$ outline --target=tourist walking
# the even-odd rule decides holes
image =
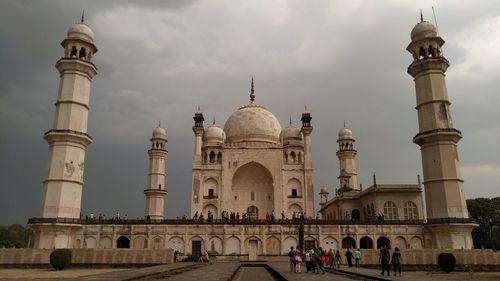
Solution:
[[[348,249],[345,255],[347,260],[348,266],[351,267],[352,267],[352,258],[353,256],[349,249]]]
[[[390,258],[390,254],[388,250],[387,251],[386,246],[382,246],[381,250],[380,251],[380,259],[382,270],[381,275],[385,275],[384,274],[387,270],[387,275],[390,276],[389,265]]]
[[[300,254],[301,254],[299,250],[298,249],[294,251],[294,259],[295,269],[295,273],[301,273],[301,267],[302,259]]]
[[[361,253],[359,247],[354,253],[355,265],[358,269],[360,266]]]
[[[398,247],[395,247],[395,249],[392,255],[392,257],[391,261],[393,265],[394,271],[394,275],[395,277],[398,270],[399,272],[399,276],[401,276],[401,253]]]
[[[340,268],[341,260],[341,256],[339,250],[337,250],[335,256],[335,263],[337,268]]]
[[[294,251],[294,247],[292,246],[291,245],[290,250],[288,254],[290,263],[290,267],[292,274],[295,270],[295,266]]]

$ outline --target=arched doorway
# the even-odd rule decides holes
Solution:
[[[249,219],[254,219],[252,220],[258,219],[259,215],[259,210],[258,208],[254,206],[251,206],[247,208],[247,214]]]
[[[360,220],[360,211],[357,209],[353,209],[351,213],[351,216],[352,220]]]
[[[382,236],[377,239],[377,249],[381,249],[384,245],[387,249],[390,249],[391,247],[391,243],[390,241],[387,237],[383,236]]]
[[[117,239],[117,248],[130,248],[130,242],[129,238],[125,237],[126,236],[122,236]]]
[[[267,168],[260,164],[255,162],[250,162],[240,167],[235,173],[232,180],[232,194],[235,200],[235,204],[240,211],[243,211],[250,206],[257,208],[257,218],[261,219],[265,218],[265,213],[271,213],[274,208],[274,194],[273,179],[272,175]]]
[[[372,239],[366,236],[360,239],[360,248],[363,249],[372,249],[373,247],[373,243]]]
[[[345,249],[352,249],[356,248],[356,241],[351,237],[345,237],[342,241],[342,248]]]

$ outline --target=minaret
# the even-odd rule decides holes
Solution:
[[[301,119],[302,123],[301,132],[303,136],[304,142],[304,167],[305,179],[304,183],[305,189],[305,207],[306,215],[314,216],[314,201],[313,182],[312,178],[313,174],[312,158],[311,143],[311,135],[313,128],[311,125],[311,119],[312,119],[310,111],[308,110],[306,106],[302,115]]]
[[[339,148],[336,154],[339,160],[340,168],[339,178],[340,190],[346,191],[353,190],[359,190],[357,179],[356,166],[355,159],[357,152],[354,148],[354,144],[355,140],[351,130],[347,128],[344,123],[344,127],[339,131],[337,141]]]
[[[81,22],[75,24],[67,31],[67,38],[63,40],[61,44],[64,49],[64,57],[58,60],[56,67],[60,74],[60,84],[53,124],[53,128],[44,134],[44,139],[49,143],[49,152],[47,166],[43,183],[43,196],[40,216],[44,218],[80,218],[81,199],[83,183],[85,153],[88,145],[92,143],[92,139],[87,133],[87,125],[91,82],[93,77],[97,74],[97,69],[91,60],[93,55],[97,50],[94,40],[94,33],[83,20],[83,15]]]
[[[166,149],[167,138],[165,130],[159,126],[154,129],[151,140],[151,147],[148,151],[149,157],[148,188],[144,192],[146,199],[146,203],[145,218],[147,219],[160,220],[164,218],[164,202],[166,193],[165,178],[165,166],[168,153]]]
[[[415,25],[411,33],[411,42],[406,49],[413,55],[413,62],[408,68],[408,72],[414,79],[416,92],[419,132],[412,140],[421,147],[421,152],[424,182],[427,217],[430,229],[433,234],[433,247],[442,248],[472,248],[471,234],[474,224],[467,224],[468,213],[463,188],[463,182],[457,148],[457,144],[462,137],[461,132],[454,128],[452,123],[449,100],[445,80],[445,73],[450,63],[442,55],[441,49],[445,41],[437,33],[435,26],[421,18],[421,22]],[[447,222],[456,224],[439,224],[439,222]]]
[[[193,118],[194,122],[195,120],[195,124],[192,128],[193,131],[195,135],[195,141],[194,158],[194,162],[201,162],[202,135],[203,135],[204,129],[204,124],[203,126],[204,119],[203,114],[199,106]]]
[[[90,91],[92,79],[97,73],[97,68],[92,62],[93,55],[98,51],[94,41],[94,33],[85,22],[82,14],[81,21],[71,26],[67,32],[67,37],[60,43],[64,49],[64,56],[58,60],[55,66],[60,74],[60,84],[52,128],[43,135],[49,146],[48,159],[43,181],[43,188],[40,217],[46,219],[76,219],[80,218],[82,190],[83,186],[85,154],[88,145],[92,143],[92,139],[87,133],[87,126],[89,106]],[[75,225],[69,226],[55,224],[50,225],[36,224],[32,225],[35,232],[35,248],[71,248],[74,244],[72,236]]]

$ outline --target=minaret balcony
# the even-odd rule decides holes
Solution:
[[[432,70],[442,72],[442,73],[446,72],[447,68],[449,67],[449,63],[447,59],[443,57],[430,57],[419,60],[416,60],[412,62],[410,66],[408,67],[407,71],[411,76],[415,78],[420,73]]]
[[[418,133],[413,139],[413,142],[420,146],[421,146],[427,143],[441,141],[450,141],[456,143],[463,137],[460,131],[454,128],[438,128],[435,129]]]

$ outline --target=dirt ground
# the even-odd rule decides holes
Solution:
[[[15,278],[30,279],[60,278],[73,278],[106,273],[120,271],[127,269],[108,268],[96,269],[88,268],[90,269],[80,268],[68,269],[59,271],[52,269],[42,268],[44,269],[0,269],[0,280]]]

